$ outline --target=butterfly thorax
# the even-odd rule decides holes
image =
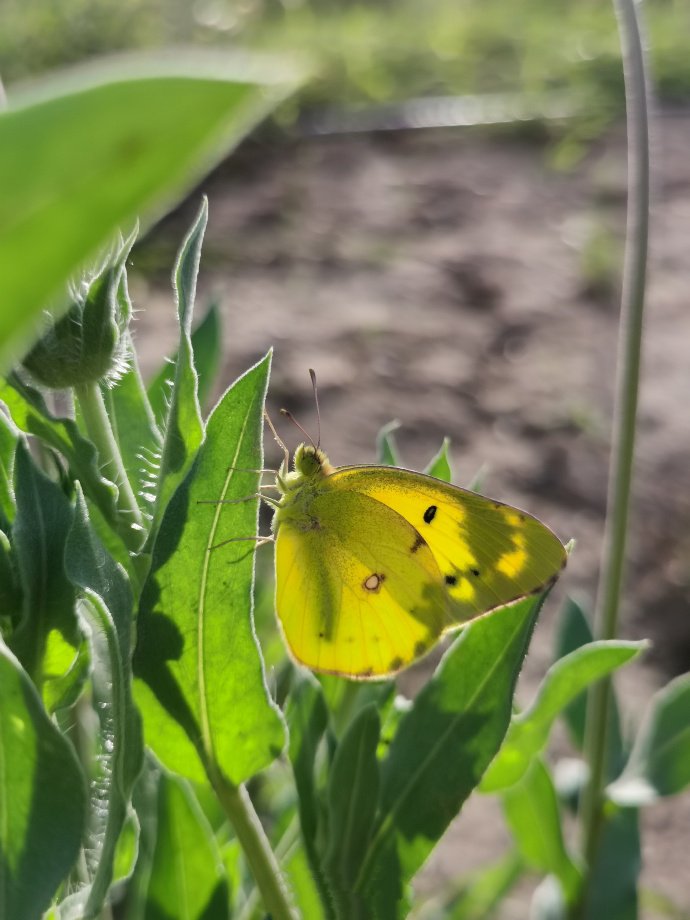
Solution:
[[[293,470],[289,471],[284,464],[276,477],[276,485],[282,494],[275,512],[271,528],[276,531],[279,525],[287,522],[301,530],[318,529],[318,521],[310,509],[316,496],[323,491],[324,479],[335,471],[324,451],[311,445],[301,444],[296,449],[293,459]]]

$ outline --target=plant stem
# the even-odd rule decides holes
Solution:
[[[99,384],[96,381],[75,386],[75,391],[89,436],[96,447],[102,467],[118,488],[117,505],[123,519],[123,525],[120,529],[120,534],[129,549],[135,551],[139,549],[143,541],[143,518],[127,475],[119,448],[116,441]]]
[[[648,243],[649,208],[649,142],[647,92],[645,58],[635,0],[614,0],[621,43],[625,78],[628,142],[628,198],[626,240],[622,287],[616,387],[602,570],[595,611],[595,638],[611,639],[616,637],[624,568],[633,461],[639,381]],[[590,779],[582,805],[583,849],[586,860],[591,865],[596,852],[602,823],[602,791],[606,778],[607,727],[611,696],[611,680],[605,679],[589,692],[585,748],[590,769]]]
[[[278,864],[247,792],[243,785],[237,786],[231,783],[216,770],[210,767],[208,774],[216,794],[236,834],[262,897],[267,914],[274,920],[295,920],[296,915],[290,903],[289,896]]]

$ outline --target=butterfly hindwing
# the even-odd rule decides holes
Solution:
[[[312,669],[354,677],[367,678],[391,674],[423,655],[451,624],[449,596],[434,553],[421,539],[419,531],[393,508],[357,490],[333,490],[325,487],[310,504],[311,526],[305,528],[284,520],[278,529],[276,549],[277,586],[276,607],[285,637],[295,658]]]
[[[421,474],[397,468],[360,466],[340,468],[325,480],[327,489],[339,492],[349,492],[372,498],[396,512],[416,529],[433,554],[450,600],[451,628],[483,613],[545,589],[555,580],[567,560],[564,547],[555,535],[537,519],[519,510]]]

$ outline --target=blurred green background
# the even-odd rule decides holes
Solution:
[[[297,108],[328,104],[384,103],[433,94],[459,95],[482,92],[542,92],[553,90],[572,92],[594,122],[605,122],[622,107],[622,81],[614,13],[610,0],[410,0],[379,0],[367,3],[340,0],[87,0],[3,0],[3,27],[0,33],[0,73],[7,84],[47,69],[109,51],[193,43],[257,50],[292,50],[313,60],[317,76],[283,117],[293,117]],[[690,4],[685,0],[648,0],[644,7],[656,91],[662,100],[679,101],[690,97]]]

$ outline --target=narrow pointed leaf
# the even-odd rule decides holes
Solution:
[[[329,773],[328,796],[328,830],[329,844],[323,859],[323,866],[339,906],[339,917],[360,916],[362,907],[361,897],[354,888],[373,830],[379,791],[379,767],[377,753],[380,731],[380,719],[375,706],[370,704],[359,712],[338,745]]]
[[[152,511],[153,485],[148,484],[157,476],[161,438],[132,347],[131,352],[130,365],[114,384],[103,388],[103,393],[114,434],[119,447],[128,477],[141,508],[145,511]]]
[[[317,834],[319,830],[322,806],[317,788],[315,775],[317,750],[328,724],[328,712],[320,684],[311,674],[306,674],[291,691],[286,715],[289,729],[289,756],[292,766],[298,800],[298,809],[304,850],[311,872],[330,917],[330,897],[321,866],[321,855],[317,846]]]
[[[450,466],[449,453],[450,440],[446,437],[443,441],[442,445],[438,452],[431,460],[425,471],[429,475],[448,483],[452,482],[452,471]]]
[[[71,746],[47,716],[35,689],[15,657],[0,642],[0,917],[38,920],[49,906],[54,893],[77,859],[85,815],[86,790],[84,778]]]
[[[19,433],[14,425],[4,412],[0,412],[0,527],[6,530],[14,519],[15,512],[14,479],[13,473],[15,454]]]
[[[0,173],[3,177],[3,209],[0,227],[0,289],[3,299],[0,314],[0,359],[4,368],[16,358],[43,307],[60,292],[67,279],[121,227],[142,216],[145,226],[177,200],[280,100],[295,79],[284,71],[282,87],[276,68],[236,67],[227,53],[176,52],[175,57],[130,56],[45,79],[24,96],[10,93],[10,106],[0,117]]]
[[[480,790],[486,794],[506,787],[519,780],[527,770],[531,762],[546,746],[551,728],[558,715],[588,686],[637,657],[648,645],[644,642],[631,642],[619,640],[601,640],[585,645],[554,663],[547,673],[530,707],[513,717],[502,747],[482,779]]]
[[[519,782],[507,789],[503,795],[503,808],[514,841],[524,861],[533,868],[558,878],[567,899],[571,904],[577,893],[582,875],[565,848],[557,798],[554,786],[548,771],[540,759],[535,759]]]
[[[187,474],[203,437],[203,427],[198,396],[198,382],[191,339],[191,326],[202,243],[208,216],[208,205],[205,197],[196,219],[182,245],[173,276],[177,304],[180,338],[177,357],[174,365],[173,384],[163,427],[163,442],[158,477],[153,535],[172,495]]]
[[[376,442],[377,450],[377,455],[379,462],[386,465],[395,466],[399,465],[398,452],[394,437],[394,433],[400,426],[400,422],[395,419],[382,427],[377,436]]]
[[[72,898],[69,907],[64,909],[65,917],[96,917],[100,912],[112,880],[118,839],[126,819],[133,786],[141,767],[143,755],[140,719],[131,699],[130,680],[130,638],[133,615],[133,597],[126,575],[107,553],[90,525],[84,499],[78,491],[74,523],[70,532],[65,551],[65,566],[70,579],[81,595],[79,611],[89,643],[92,662],[92,691],[100,728],[98,763],[99,772],[91,786],[92,802],[89,827],[90,844],[87,850],[87,868],[89,872],[89,884]]]
[[[592,642],[594,637],[586,615],[581,605],[571,598],[567,598],[560,614],[559,627],[556,643],[556,660],[560,659],[584,645]],[[620,711],[613,687],[609,709],[609,724],[607,730],[608,753],[607,758],[607,777],[611,779],[619,773],[623,766],[625,753],[621,727]],[[586,693],[583,692],[567,705],[562,714],[571,738],[578,751],[583,752],[585,743],[585,728],[587,704]]]
[[[23,594],[23,619],[11,637],[11,647],[40,690],[44,680],[44,658],[50,631],[56,629],[73,648],[75,654],[80,639],[74,609],[74,590],[64,572],[63,559],[64,549],[73,514],[71,504],[60,488],[36,467],[24,442],[19,442],[17,449],[15,472],[15,484],[17,503],[17,513],[13,529],[13,546]]]
[[[380,818],[358,882],[374,914],[382,920],[404,916],[405,885],[421,865],[478,782],[499,747],[509,723],[514,688],[542,598],[530,598],[497,611],[466,626],[445,655],[432,679],[427,683],[401,721],[381,770]]]
[[[672,681],[654,695],[651,701],[644,721],[639,730],[627,764],[622,774],[607,790],[608,797],[621,806],[638,806],[647,804],[659,797],[677,794],[690,785],[690,674],[685,674]]]
[[[267,765],[281,752],[284,739],[283,721],[269,697],[252,621],[252,596],[255,548],[252,540],[224,543],[235,537],[254,537],[257,532],[257,474],[245,471],[261,467],[262,416],[269,362],[267,357],[238,380],[226,393],[209,418],[206,439],[187,478],[175,494],[164,517],[154,549],[151,573],[143,592],[138,621],[138,642],[135,658],[135,694],[144,718],[146,740],[165,766],[193,780],[205,781],[205,765],[213,761],[236,786]],[[236,504],[217,504],[218,500],[249,499]]]
[[[158,920],[168,917],[178,920],[228,920],[228,886],[219,852],[212,830],[187,783],[163,772],[159,776],[157,800],[157,829],[143,915],[144,920]]]
[[[222,352],[222,331],[220,313],[217,303],[212,303],[203,318],[191,333],[192,348],[194,356],[194,363],[198,376],[199,400],[202,407],[207,403],[212,393],[220,363]],[[149,384],[147,390],[155,418],[160,419],[164,418],[170,394],[175,365],[178,357],[177,353],[166,361]]]

